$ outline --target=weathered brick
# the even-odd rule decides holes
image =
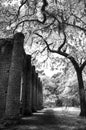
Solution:
[[[12,50],[13,46],[12,41],[12,39],[7,39],[9,40],[5,39],[1,39],[0,42],[0,118],[4,115],[6,103],[6,99],[7,91],[8,84],[9,72],[11,60]]]
[[[9,74],[8,87],[7,91],[6,106],[5,114],[7,118],[8,117],[10,118],[14,117],[14,118],[19,116],[20,112],[20,92],[21,76],[23,61],[23,53],[24,49],[23,48],[24,36],[22,33],[18,33],[14,35],[13,46],[13,48],[11,62]]]
[[[35,66],[32,66],[32,112],[36,112],[37,108],[36,107],[36,77]]]
[[[25,63],[23,71],[23,77],[24,75],[23,80],[24,80],[23,84],[23,88],[22,91],[23,89],[22,94],[22,111],[23,115],[27,116],[32,114],[32,73],[31,60],[31,56],[30,55],[26,55],[25,58]]]
[[[38,73],[36,73],[36,101],[37,111],[38,109],[38,99],[39,101],[38,96]]]
[[[43,100],[42,85],[42,84],[39,77],[38,79],[38,73],[35,72],[35,66],[32,67],[31,62],[31,56],[25,54],[23,46],[24,39],[24,35],[21,33],[16,33],[12,39],[0,39],[0,117],[2,117],[4,115],[9,118],[18,117],[19,117],[21,111],[21,114],[26,116],[30,115],[38,109],[41,109],[42,107]]]

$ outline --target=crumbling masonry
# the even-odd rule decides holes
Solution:
[[[16,33],[12,39],[0,39],[0,118],[4,117],[9,118],[17,118],[21,116],[28,116],[37,111],[38,110],[43,108],[43,96],[42,87],[42,83],[35,70],[35,66],[32,66],[31,63],[31,56],[25,54],[23,46],[24,40],[24,35],[21,33]]]

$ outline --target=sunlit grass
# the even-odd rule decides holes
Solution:
[[[72,114],[79,115],[80,111],[80,108],[74,107],[56,107],[58,108],[53,108],[54,111],[60,112],[64,112],[64,111],[69,113]]]

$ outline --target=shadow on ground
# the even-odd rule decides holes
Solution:
[[[64,111],[60,111],[51,109],[45,109],[41,111],[39,111],[36,113],[35,113],[30,117],[23,117],[19,125],[13,127],[8,130],[86,130],[86,120],[85,118],[81,118],[77,115],[71,113],[65,110]],[[4,129],[7,130],[9,129]]]

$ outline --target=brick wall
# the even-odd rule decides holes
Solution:
[[[1,44],[0,49],[0,119],[4,113],[5,109],[6,99],[7,89],[8,83],[9,71],[11,59],[12,50],[13,46],[12,41],[11,39],[6,40],[8,39],[4,40],[6,39],[0,39],[0,46]]]

